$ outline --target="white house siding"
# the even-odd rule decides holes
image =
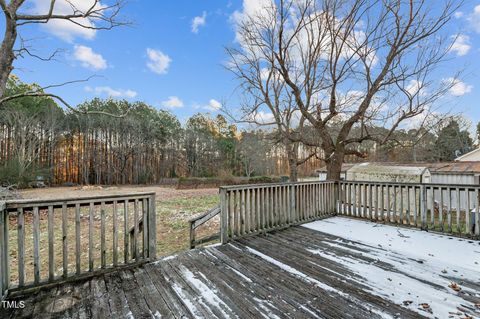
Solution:
[[[432,172],[431,175],[431,183],[438,184],[459,184],[474,185],[478,185],[478,177],[476,178],[474,174],[444,174]]]

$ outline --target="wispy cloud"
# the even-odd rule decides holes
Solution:
[[[161,102],[161,104],[162,106],[170,109],[181,108],[185,105],[184,104],[182,100],[176,96],[171,96],[166,100]]]
[[[74,47],[73,58],[81,63],[82,66],[88,68],[96,70],[101,70],[107,68],[107,61],[103,58],[101,54],[94,52],[92,48],[86,46],[80,45],[75,45]]]
[[[138,95],[137,92],[129,89],[114,89],[108,86],[101,86],[93,88],[89,86],[87,86],[86,88],[85,86],[85,91],[93,93],[96,95],[105,95],[109,97],[120,98],[134,98]]]
[[[191,31],[194,33],[198,33],[200,28],[201,27],[205,26],[206,22],[207,13],[204,11],[202,15],[203,16],[197,16],[192,19],[191,26]]]
[[[162,51],[149,48],[147,48],[147,55],[148,59],[147,66],[151,71],[157,74],[166,74],[170,65],[172,61],[172,59],[167,55],[162,52]]]

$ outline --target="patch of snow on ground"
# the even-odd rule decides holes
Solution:
[[[271,312],[271,308],[270,310],[269,307],[274,308],[276,309],[277,308],[270,303],[264,300],[258,299],[260,298],[253,297],[253,299],[256,303],[263,311],[259,311],[264,318],[269,319],[281,319],[277,315]]]
[[[317,280],[296,269],[277,260],[254,249],[250,247],[246,246],[247,250],[252,253],[273,264],[280,268],[309,283],[315,285],[324,290],[332,292],[337,294],[343,297],[348,299],[356,304],[363,306],[367,308],[374,313],[378,314],[384,318],[392,318],[392,317],[380,310],[370,306],[350,295],[346,293],[328,285]],[[235,245],[229,244],[233,246]]]
[[[230,318],[229,313],[233,313],[230,307],[222,301],[222,299],[217,295],[217,291],[209,287],[203,282],[196,277],[190,270],[183,266],[181,266],[181,270],[182,274],[186,280],[192,284],[209,305],[212,305],[221,311],[223,318]],[[207,278],[203,274],[199,272],[199,275],[205,279]]]
[[[450,277],[457,278],[456,282],[461,285],[462,280],[468,280],[472,282],[480,282],[480,246],[478,242],[425,232],[417,230],[401,228],[345,218],[336,217],[302,225],[307,228],[342,237],[334,242],[324,240],[324,244],[372,259],[371,263],[361,259],[338,256],[328,250],[312,244],[307,250],[312,253],[336,262],[356,274],[359,278],[348,278],[354,281],[360,280],[364,285],[371,287],[372,293],[387,298],[393,302],[428,316],[443,318],[449,318],[452,312],[456,313],[459,306],[466,305],[471,309],[475,309],[475,305],[464,300],[452,289],[448,287],[451,282]],[[433,311],[431,315],[419,308],[420,303],[428,303]],[[480,292],[462,286],[462,292],[478,297]],[[388,264],[388,267],[377,265],[378,262]],[[404,305],[403,301],[412,301],[411,305]],[[478,311],[473,310],[479,318]],[[359,250],[350,247],[358,246]]]
[[[246,247],[248,251],[254,254],[284,270],[298,277],[311,284],[316,285],[321,288],[328,291],[334,292],[348,298],[349,295],[317,280],[292,267],[281,262],[254,249],[250,247]]]
[[[250,283],[254,282],[248,277],[234,268],[229,266],[226,267],[231,270],[237,275],[249,283]]]
[[[480,245],[478,241],[472,241],[418,230],[379,224],[370,222],[340,217],[335,217],[308,223],[301,226],[372,246],[378,246],[398,253],[410,257],[450,265],[454,267],[460,266],[465,269],[473,270],[479,274],[475,280],[480,280]]]

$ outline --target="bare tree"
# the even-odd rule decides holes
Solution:
[[[288,90],[284,81],[272,64],[273,60],[260,62],[259,57],[253,52],[257,48],[248,46],[241,49],[231,48],[226,49],[230,59],[229,68],[242,83],[242,87],[246,93],[238,116],[230,110],[225,110],[229,116],[237,122],[252,124],[257,127],[264,127],[273,130],[274,134],[270,134],[274,142],[281,145],[288,160],[289,175],[290,181],[298,181],[298,167],[316,155],[316,149],[303,158],[300,158],[299,150],[302,141],[311,146],[312,142],[308,144],[307,139],[299,139],[306,119],[295,106],[292,94]]]
[[[127,23],[118,19],[120,11],[124,4],[123,0],[115,0],[110,5],[105,5],[98,0],[86,0],[82,1],[62,0],[49,0],[48,11],[39,13],[31,13],[27,1],[23,0],[0,0],[0,7],[3,12],[5,20],[5,33],[0,48],[0,104],[13,99],[26,96],[48,96],[56,99],[72,111],[79,112],[59,96],[44,91],[55,86],[67,85],[71,82],[40,88],[29,92],[25,92],[12,96],[5,96],[6,85],[10,75],[14,68],[13,64],[16,58],[23,55],[27,55],[44,60],[50,60],[56,55],[57,50],[48,57],[43,58],[33,53],[30,47],[22,45],[18,48],[15,47],[19,38],[19,28],[26,25],[33,24],[43,24],[58,20],[65,21],[81,28],[93,30],[108,30]],[[66,5],[70,8],[66,13],[63,9],[60,14],[58,8],[60,4]]]
[[[283,92],[274,96],[285,97],[273,102],[283,105],[289,101],[287,97],[291,96],[293,100],[293,112],[298,111],[303,125],[313,128],[315,132],[315,141],[305,134],[297,134],[291,139],[319,146],[328,169],[327,179],[339,179],[342,163],[346,155],[359,153],[353,146],[368,140],[376,141],[380,145],[390,140],[392,133],[410,119],[431,111],[437,100],[444,96],[454,84],[453,80],[436,81],[438,66],[445,61],[451,46],[450,37],[442,31],[462,2],[446,0],[441,3],[422,0],[281,0],[273,1],[253,12],[245,12],[237,17],[237,37],[239,48],[230,50],[230,66],[241,80],[245,92],[260,99],[249,109],[252,114],[261,111],[260,104],[268,105],[271,88],[279,88]],[[387,127],[380,136],[371,131],[369,127]],[[351,135],[352,128],[359,128],[360,134]],[[277,80],[275,85],[265,85],[273,78]],[[280,123],[273,112],[274,123]]]

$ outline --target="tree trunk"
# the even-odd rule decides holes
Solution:
[[[329,156],[326,155],[327,161],[326,159],[327,174],[326,179],[330,181],[337,181],[341,179],[341,174],[343,161],[345,156],[344,152],[335,151]]]
[[[13,62],[15,58],[14,52],[13,50],[17,36],[17,32],[15,20],[13,20],[6,11],[5,16],[6,17],[5,24],[5,31],[4,38],[0,47],[0,98],[4,97],[7,83],[9,76],[13,69]]]
[[[285,139],[284,143],[287,151],[287,155],[289,167],[289,176],[290,182],[297,182],[298,180],[298,154],[297,149],[294,144],[289,139]]]

